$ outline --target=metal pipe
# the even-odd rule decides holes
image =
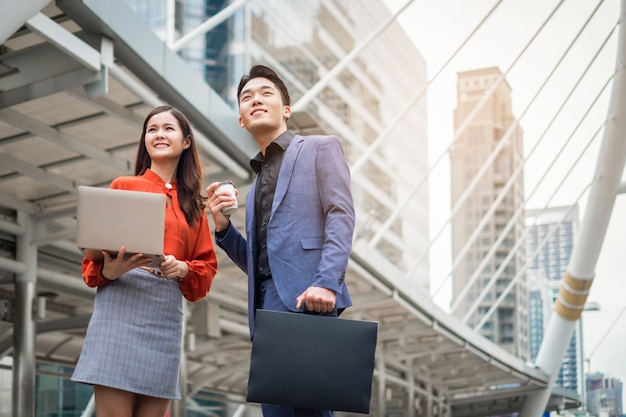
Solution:
[[[81,417],[90,417],[94,415],[95,415],[95,396],[92,394],[88,403],[86,407],[83,411],[81,415]]]
[[[36,360],[35,349],[35,323],[33,315],[33,303],[35,299],[37,274],[36,275],[37,247],[32,244],[34,232],[34,221],[30,215],[18,212],[18,222],[26,227],[24,236],[18,237],[16,247],[16,256],[19,261],[24,263],[26,269],[21,273],[16,274],[15,289],[15,301],[14,305],[15,313],[13,331],[13,374],[12,417],[34,417],[35,413],[34,405],[35,391]]]
[[[23,235],[25,233],[25,229],[24,226],[16,222],[7,221],[2,219],[0,219],[0,230],[5,232],[19,236]]]
[[[184,36],[170,45],[170,49],[174,51],[178,51],[195,38],[210,31],[217,26],[229,18],[241,8],[247,4],[250,0],[237,0],[232,3],[207,20]]]
[[[172,400],[170,403],[170,417],[185,417],[187,414],[187,399],[189,395],[188,390],[188,381],[186,347],[185,341],[188,327],[187,322],[191,313],[188,304],[184,302],[183,307],[183,328],[181,342],[181,355],[180,378],[179,382],[181,398],[177,400]]]
[[[292,112],[302,111],[312,99],[322,92],[325,87],[349,65],[360,52],[364,49],[373,41],[379,38],[380,34],[386,30],[389,26],[395,22],[397,18],[414,0],[409,0],[396,12],[384,22],[376,28],[373,32],[357,45],[348,53],[332,68],[310,88],[302,95],[298,101],[291,106]]]
[[[26,267],[24,263],[8,258],[0,257],[0,270],[2,270],[16,274],[22,274],[26,272]]]

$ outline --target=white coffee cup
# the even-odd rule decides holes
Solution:
[[[222,191],[220,190],[226,189],[230,192],[235,199],[236,199],[236,197],[234,185],[232,181],[228,180],[225,181],[221,181],[219,187],[216,189]],[[235,200],[235,204],[231,206],[222,209],[222,213],[225,215],[230,215],[234,213],[234,212],[238,210],[238,205],[236,201]]]

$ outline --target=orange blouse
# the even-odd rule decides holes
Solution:
[[[194,226],[190,226],[186,221],[184,214],[179,206],[176,180],[171,183],[171,189],[167,188],[165,182],[155,173],[149,169],[142,176],[124,176],[116,178],[111,184],[110,188],[149,192],[166,194],[168,203],[166,208],[165,221],[164,254],[176,256],[174,257],[187,263],[189,271],[185,277],[179,280],[179,286],[184,297],[191,301],[196,301],[206,296],[217,272],[217,259],[206,213],[204,211]],[[111,282],[102,276],[102,262],[94,261],[84,258],[82,262],[82,272],[85,283],[91,287],[103,286]]]

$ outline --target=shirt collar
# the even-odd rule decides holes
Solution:
[[[269,147],[275,147],[276,151],[280,150],[285,153],[291,141],[295,136],[294,132],[290,130],[286,130],[273,141],[266,149],[266,154]],[[250,164],[255,173],[258,173],[264,160],[264,156],[260,151],[251,159]]]

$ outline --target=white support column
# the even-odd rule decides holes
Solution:
[[[413,370],[415,369],[415,360],[408,360],[409,365],[408,370],[406,377],[408,381],[406,401],[405,408],[405,417],[415,417],[415,402],[416,398],[415,387],[415,378]]]
[[[385,417],[386,413],[386,367],[384,357],[384,353],[378,353],[379,356],[376,361],[376,365],[378,376],[377,405],[378,406],[377,413],[377,417]]]
[[[16,274],[13,331],[13,376],[12,417],[34,417],[35,413],[34,407],[36,362],[35,347],[35,324],[33,312],[36,295],[37,260],[37,249],[33,242],[34,232],[34,221],[30,215],[18,212],[18,223],[25,226],[23,235],[17,235],[17,260],[25,265],[25,271]]]
[[[175,39],[175,22],[176,18],[175,5],[175,0],[166,0],[166,23],[165,42],[169,47],[174,43]]]
[[[626,156],[626,143],[623,139],[626,135],[626,74],[625,70],[626,46],[626,0],[621,0],[621,11],[616,70],[607,120],[586,210],[565,277],[555,304],[555,312],[550,321],[535,363],[538,368],[549,375],[549,383],[545,389],[537,393],[530,394],[525,401],[520,412],[520,417],[536,417],[543,414],[556,379],[563,355],[566,350],[574,330],[584,308],[585,302],[594,277],[595,269],[620,184]]]
[[[180,380],[179,384],[181,393],[181,400],[172,400],[170,404],[170,417],[185,417],[187,413],[188,383],[187,362],[187,329],[188,327],[187,322],[191,313],[188,305],[186,301],[183,301],[183,327],[181,343],[181,359]],[[188,350],[194,350],[193,348]]]
[[[433,385],[429,375],[429,377],[427,383],[428,394],[426,402],[426,408],[425,417],[433,417]]]

